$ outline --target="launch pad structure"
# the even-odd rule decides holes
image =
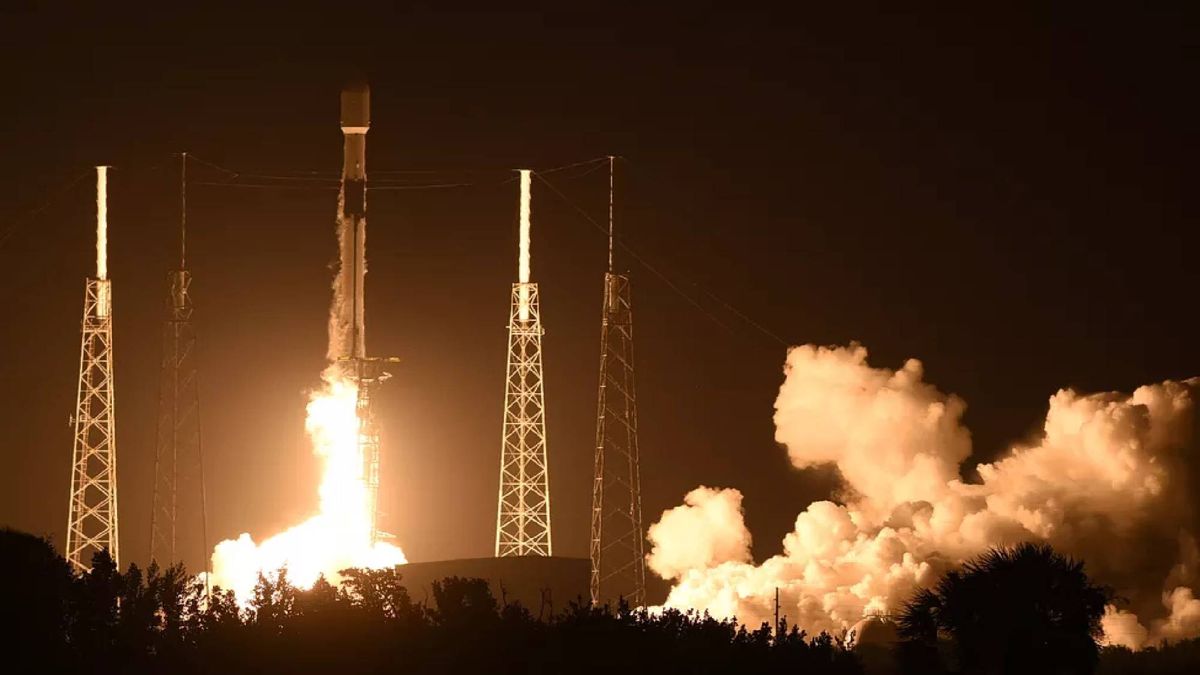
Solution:
[[[530,281],[531,170],[521,170],[519,269],[518,282],[512,285],[508,330],[508,344],[495,547],[496,556],[553,556],[542,356],[542,328],[538,285]]]
[[[107,166],[97,166],[97,209],[96,276],[87,280],[81,332],[80,364],[75,412],[72,418],[74,430],[72,471],[66,543],[66,559],[74,571],[90,571],[92,555],[106,549],[119,566],[119,544],[112,320],[112,286],[107,269]]]

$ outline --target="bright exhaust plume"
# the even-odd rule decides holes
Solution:
[[[332,583],[340,582],[340,571],[350,568],[387,568],[407,562],[401,548],[374,537],[372,512],[363,453],[359,440],[360,419],[357,410],[358,385],[351,375],[354,370],[338,359],[363,352],[362,287],[365,265],[361,247],[366,246],[363,227],[356,232],[351,218],[338,217],[337,230],[341,268],[334,276],[329,324],[329,364],[322,374],[322,385],[308,396],[305,427],[322,467],[317,513],[306,521],[257,543],[246,533],[216,545],[212,557],[212,584],[234,591],[241,604],[249,603],[260,574],[273,576],[286,567],[289,581],[299,588],[309,588],[322,575]]]
[[[307,408],[306,429],[313,443],[313,450],[323,463],[323,474],[319,488],[318,513],[306,521],[256,544],[248,533],[217,545],[212,556],[214,585],[233,590],[240,601],[246,604],[253,596],[253,590],[260,574],[273,575],[286,566],[289,580],[298,587],[308,588],[322,575],[335,584],[340,578],[339,571],[353,567],[384,568],[406,563],[405,556],[399,547],[383,542],[372,543],[371,521],[367,487],[363,472],[363,459],[357,442],[359,421],[356,410],[357,389],[354,382],[342,376],[337,366],[332,366],[323,373],[323,386],[311,394]]]

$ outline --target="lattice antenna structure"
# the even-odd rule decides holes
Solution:
[[[508,333],[508,346],[495,549],[495,556],[552,556],[552,539],[542,354],[542,329],[538,285],[530,281],[530,225],[531,171],[521,170],[519,281],[512,286]]]
[[[160,374],[153,499],[151,519],[150,559],[164,566],[180,562],[188,563],[191,568],[208,570],[207,511],[200,423],[199,385],[196,348],[197,337],[193,319],[194,309],[190,293],[191,277],[186,258],[186,185],[187,153],[182,153],[180,194],[181,210],[180,248],[177,268],[167,273],[168,292],[165,308]]]
[[[629,275],[613,273],[613,157],[609,157],[609,232],[608,271],[605,275],[601,337],[601,349],[592,504],[590,551],[591,568],[590,591],[592,604],[616,603],[621,597],[635,607],[645,605],[644,533],[642,523],[636,391],[633,351],[633,319]]]
[[[66,559],[76,571],[89,571],[93,555],[106,549],[119,566],[119,545],[115,411],[113,378],[112,287],[107,268],[107,167],[99,166],[97,170],[97,261],[96,276],[87,280],[81,332],[80,364],[76,410],[72,419],[74,430],[72,471],[66,544]]]

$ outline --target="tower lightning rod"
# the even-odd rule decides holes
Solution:
[[[186,270],[186,232],[187,198],[186,190],[187,182],[186,172],[187,162],[187,151],[181,153],[181,184],[180,188],[181,204],[181,226],[180,249],[180,270]]]
[[[608,271],[611,275],[613,271],[614,227],[614,156],[609,155],[609,195],[608,214],[609,218],[608,223]]]
[[[531,271],[530,248],[531,213],[531,170],[523,168],[520,172],[520,193],[519,212],[520,222],[519,245],[519,281],[522,285],[520,291],[519,317],[521,321],[527,321],[529,317],[529,289],[524,285],[529,283]]]
[[[96,254],[97,280],[107,280],[107,166],[97,166],[97,180],[96,184],[97,194],[97,231]]]

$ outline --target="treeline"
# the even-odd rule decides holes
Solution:
[[[539,620],[519,604],[500,605],[483,580],[451,578],[432,585],[432,604],[414,603],[403,584],[403,569],[347,571],[340,588],[320,580],[308,591],[290,585],[286,575],[260,579],[250,606],[241,608],[230,591],[208,591],[180,567],[119,570],[106,553],[95,556],[91,573],[76,575],[46,540],[10,530],[0,530],[0,673],[150,673],[239,675],[282,672],[351,675],[358,673],[704,673],[913,674],[964,673],[1067,674],[1200,673],[1200,640],[1138,652],[1098,646],[1099,620],[1113,593],[1088,581],[1081,564],[1040,545],[993,550],[945,576],[935,587],[917,593],[896,619],[897,640],[848,648],[842,636],[808,635],[785,622],[775,630],[765,624],[754,630],[702,615],[672,611],[650,614],[625,608],[592,608],[581,600],[549,619]]]
[[[792,626],[775,635],[767,624],[751,632],[731,622],[674,610],[652,615],[622,607],[597,609],[579,601],[548,620],[539,620],[520,604],[499,605],[484,580],[449,578],[433,585],[433,606],[413,602],[403,585],[402,569],[348,571],[339,589],[320,579],[309,591],[295,588],[283,573],[277,578],[260,577],[251,606],[241,609],[230,591],[215,591],[208,600],[204,585],[178,567],[118,570],[109,556],[98,553],[88,574],[74,574],[46,541],[10,530],[0,532],[1,607],[8,630],[5,662],[40,672],[219,673],[226,675],[272,672],[348,675],[355,673],[763,673],[792,672],[841,674],[862,672],[856,658],[832,635],[809,636]]]

